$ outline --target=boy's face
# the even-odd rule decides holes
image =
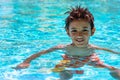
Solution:
[[[83,19],[79,19],[81,20],[75,20],[70,23],[69,28],[67,31],[67,32],[71,38],[74,45],[78,47],[86,47],[88,44],[90,36],[93,35],[93,34],[95,30],[94,27],[91,31],[91,27],[89,22]]]

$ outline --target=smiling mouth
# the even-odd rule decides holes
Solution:
[[[80,43],[84,41],[84,39],[83,38],[79,38],[75,40]]]

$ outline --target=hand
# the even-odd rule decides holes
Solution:
[[[15,67],[11,67],[14,69],[23,69],[28,68],[30,64],[25,62],[24,62],[20,64]]]
[[[115,69],[117,70],[112,70],[110,73],[110,75],[116,79],[120,79],[120,69]]]

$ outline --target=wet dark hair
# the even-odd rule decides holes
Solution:
[[[76,8],[71,8],[70,11],[65,12],[69,14],[70,15],[66,18],[65,23],[65,29],[68,30],[69,28],[70,23],[74,20],[84,19],[88,21],[89,22],[91,26],[91,31],[94,27],[94,17],[93,16],[87,8],[82,8],[79,6],[74,7]]]

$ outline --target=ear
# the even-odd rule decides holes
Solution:
[[[67,28],[66,31],[69,37],[69,30]]]
[[[91,37],[93,35],[96,29],[94,28],[93,28],[91,33]]]

